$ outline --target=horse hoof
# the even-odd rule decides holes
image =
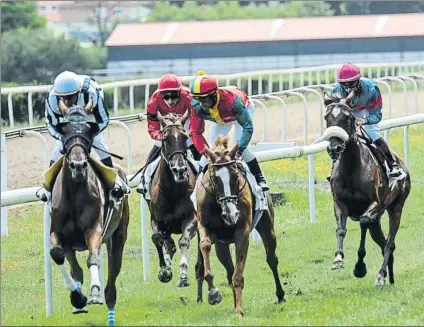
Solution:
[[[80,289],[76,289],[70,293],[70,298],[72,306],[77,309],[82,309],[86,306],[87,302],[87,297],[82,293]]]
[[[180,278],[178,282],[177,283],[177,287],[181,287],[181,288],[190,286],[190,283],[188,278]]]
[[[285,302],[284,293],[282,294],[276,293],[277,299],[278,299],[278,303],[280,303]]]
[[[100,288],[97,286],[93,286],[91,290],[91,294],[88,300],[88,304],[91,305],[97,305],[95,304],[102,305],[103,303],[103,301],[100,292]]]
[[[167,283],[171,281],[173,276],[171,268],[167,267],[165,268],[161,268],[158,275],[158,279],[163,283]]]
[[[356,278],[362,278],[366,276],[367,272],[366,266],[365,263],[357,263],[354,268],[353,273]]]
[[[217,288],[213,288],[213,289],[209,291],[208,296],[208,300],[209,304],[213,305],[218,304],[222,301],[222,296],[218,289]]]
[[[73,307],[73,312],[71,313],[75,314],[88,313],[88,311],[86,307],[81,308],[79,309],[75,307]]]
[[[203,300],[200,296],[199,298],[198,296],[197,301],[198,304],[203,303]]]
[[[344,264],[343,261],[337,260],[338,261],[334,261],[333,266],[332,264],[331,270],[335,270],[337,269],[344,268]]]
[[[244,313],[242,309],[237,310],[236,308],[235,312],[237,316],[237,317],[242,318],[244,315]]]
[[[375,286],[384,286],[386,283],[386,281],[384,277],[380,275],[378,275],[378,277],[375,283]]]

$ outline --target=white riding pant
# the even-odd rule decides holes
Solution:
[[[214,122],[211,122],[209,133],[209,142],[210,146],[213,146],[218,135],[227,136],[230,132],[231,128],[234,126],[235,129],[233,139],[233,145],[240,140],[243,132],[243,128],[236,120],[234,121],[222,124],[218,124]],[[255,157],[254,153],[247,147],[244,151],[242,155],[242,159],[246,162],[252,161]],[[252,101],[247,109],[249,116],[253,121],[253,116],[255,111],[255,107]]]
[[[109,152],[109,150],[108,145],[107,145],[103,135],[103,132],[100,133],[94,137],[93,141],[93,145],[99,148]],[[52,153],[52,158],[50,159],[54,162],[62,155],[61,151],[63,150],[63,145],[61,141],[60,140],[56,140]],[[110,155],[102,151],[93,148],[92,151],[93,153],[93,150],[97,153],[101,161],[102,160],[106,158],[111,156]]]

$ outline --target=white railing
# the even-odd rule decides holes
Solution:
[[[314,74],[318,84],[322,83],[329,84],[335,80],[335,73],[339,65],[327,65],[323,66],[307,67],[291,69],[267,70],[221,75],[215,76],[220,84],[228,85],[234,82],[238,86],[242,87],[242,80],[247,80],[247,93],[253,96],[252,87],[252,80],[257,79],[258,83],[257,94],[261,94],[265,84],[269,93],[273,93],[273,81],[278,79],[278,91],[283,91],[283,83],[285,78],[288,78],[289,89],[293,89],[295,83],[304,86],[307,80],[307,85],[312,85],[314,81]],[[115,115],[118,115],[119,101],[119,88],[129,88],[129,108],[132,113],[135,109],[134,94],[135,94],[134,87],[144,86],[144,109],[149,98],[151,88],[157,85],[159,78],[150,78],[148,79],[136,79],[106,83],[100,84],[103,89],[113,89],[113,110]],[[393,76],[400,73],[405,74],[424,72],[424,62],[398,62],[396,63],[366,63],[358,64],[362,71],[364,76],[372,78],[372,71],[375,70],[378,78],[382,76]],[[51,85],[41,85],[37,86],[3,87],[0,94],[8,97],[8,117],[9,125],[12,129],[15,124],[13,109],[13,94],[27,94],[28,108],[28,124],[32,127],[34,119],[32,97],[33,93],[47,93]],[[182,76],[183,82],[188,84],[195,76]],[[268,80],[264,85],[264,79]]]
[[[328,146],[328,142],[319,139],[313,144],[307,145],[309,135],[305,134],[305,145],[256,152],[257,158],[261,162],[308,155],[308,169],[310,217],[311,224],[316,220],[315,208],[313,154],[324,151]],[[2,213],[2,233],[7,230],[7,214],[6,207],[19,204],[39,201],[35,194],[38,187],[10,190],[4,190],[8,187],[2,183],[1,201]],[[44,240],[46,309],[47,316],[52,314],[52,293],[50,249],[49,235],[50,217],[47,207],[44,211]],[[386,120],[380,123],[381,130],[387,131],[391,128],[404,126],[404,151],[405,163],[409,168],[409,152],[408,125],[424,123],[424,113],[417,113],[410,116]],[[306,87],[285,91],[254,96],[255,102],[259,102],[266,116],[267,107],[262,101],[266,99],[279,99],[282,104],[283,116],[286,117],[287,106],[281,96],[298,96],[304,99],[303,93],[316,89],[331,89],[332,85],[320,85],[312,87]],[[145,200],[140,196],[143,269],[144,280],[147,281],[150,277],[148,246],[147,208]],[[19,136],[34,136],[40,139],[44,149],[44,167],[48,167],[49,150],[44,137],[38,132],[25,130]],[[116,124],[124,128],[128,139],[128,165],[127,169],[129,180],[132,176],[132,170],[130,158],[132,158],[131,145],[132,140],[130,132],[124,123],[118,122]],[[2,181],[7,180],[5,155],[6,151],[4,134],[2,134]],[[405,83],[404,79],[410,81],[406,75],[395,79],[400,83]],[[139,182],[139,177],[130,182],[132,188],[136,187]],[[418,111],[418,97],[417,88],[413,88],[416,95],[415,107]],[[285,133],[284,126],[288,124],[284,119],[282,139],[285,142]],[[407,95],[405,92],[405,114],[408,113],[407,102]],[[308,116],[308,105],[306,100],[305,105],[305,116]],[[322,102],[321,93],[311,92],[317,95]],[[423,75],[417,75],[413,78],[423,78]],[[323,107],[320,107],[322,117]],[[386,140],[389,135],[385,132]],[[391,86],[387,84],[389,92]],[[265,141],[265,132],[262,136]],[[323,131],[323,124],[320,129]]]

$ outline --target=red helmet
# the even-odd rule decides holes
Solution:
[[[340,83],[359,81],[361,75],[360,71],[358,67],[350,63],[345,63],[347,64],[344,64],[338,69],[337,74],[337,81]]]
[[[200,70],[197,77],[190,83],[190,91],[193,96],[197,96],[200,97],[207,96],[216,92],[218,88],[218,85],[216,79],[209,75],[206,75],[204,71]]]
[[[181,90],[183,86],[182,82],[179,77],[173,74],[166,74],[159,80],[158,87],[159,92],[170,91],[179,91]]]

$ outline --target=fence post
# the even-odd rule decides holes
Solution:
[[[9,123],[9,124],[12,129],[14,126],[14,118],[13,107],[13,103],[12,99],[13,93],[9,93],[8,96],[8,105]]]
[[[150,274],[149,251],[149,245],[147,229],[147,204],[143,196],[141,194],[140,196],[140,201],[141,223],[142,246],[143,266],[143,272],[144,282],[147,282],[150,278]]]
[[[1,133],[1,190],[2,192],[7,191],[7,158],[6,151],[6,137],[5,133]],[[1,236],[7,236],[8,234],[8,222],[7,224],[8,216],[8,208],[6,207],[2,207],[1,210]]]

